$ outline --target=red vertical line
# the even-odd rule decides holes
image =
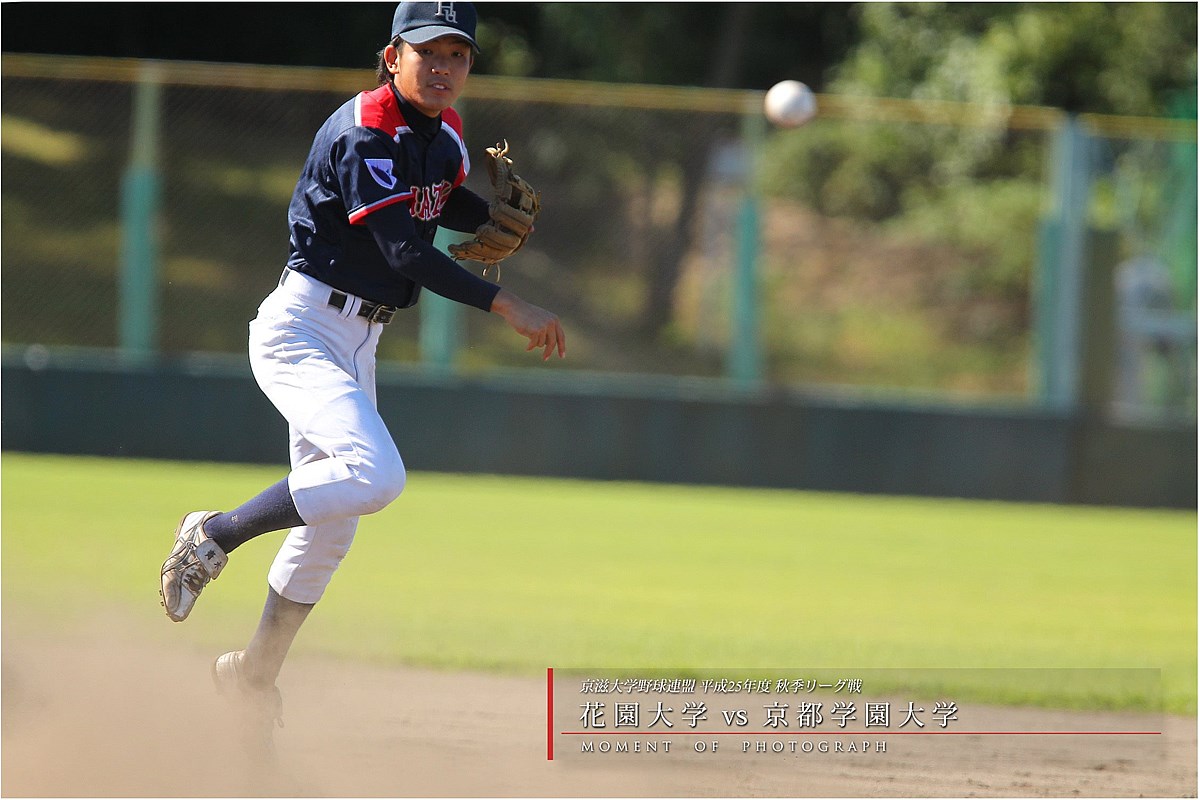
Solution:
[[[553,668],[547,668],[547,760],[550,761],[554,760],[554,697]]]

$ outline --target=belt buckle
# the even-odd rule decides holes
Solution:
[[[368,321],[374,323],[387,324],[391,322],[394,316],[396,309],[390,306],[379,304],[372,309],[367,317]]]

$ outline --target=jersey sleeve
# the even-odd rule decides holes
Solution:
[[[351,224],[363,224],[367,216],[385,207],[412,200],[413,194],[408,182],[395,172],[395,164],[389,140],[381,133],[372,129],[358,126],[349,129],[338,138],[331,157],[341,195]]]
[[[404,206],[396,206],[367,216],[364,224],[371,233],[392,270],[398,274],[448,299],[488,311],[500,287],[473,274],[429,243],[416,236],[412,218]]]
[[[451,230],[467,233],[473,233],[482,225],[490,220],[488,202],[464,186],[458,186],[450,194],[438,224]]]

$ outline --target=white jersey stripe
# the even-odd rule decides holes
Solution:
[[[374,211],[392,204],[412,199],[414,195],[412,191],[408,191],[400,194],[393,195],[383,199],[356,209],[348,214],[348,220],[353,224],[364,218]]]
[[[464,177],[469,174],[471,166],[467,149],[464,142],[459,135],[444,119],[442,122],[442,129],[446,131],[454,140],[459,147],[463,160],[463,173]]]

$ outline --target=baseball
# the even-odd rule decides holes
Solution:
[[[774,85],[766,94],[764,104],[765,114],[770,121],[780,127],[797,127],[806,123],[816,115],[817,107],[815,95],[806,84],[793,80],[784,80]]]

